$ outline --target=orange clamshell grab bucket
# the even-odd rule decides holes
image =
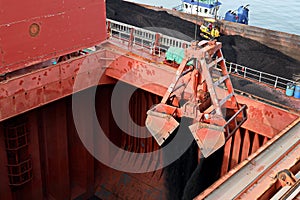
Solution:
[[[224,128],[221,126],[209,124],[198,122],[195,123],[189,126],[189,128],[193,135],[199,147],[202,154],[205,158],[209,156],[224,145],[225,141]]]
[[[172,115],[175,112],[176,108],[163,104],[159,104],[147,112],[146,125],[147,128],[152,135],[160,146],[165,142],[165,141],[171,134],[179,125],[179,124],[174,118]],[[172,111],[170,112],[170,107]]]

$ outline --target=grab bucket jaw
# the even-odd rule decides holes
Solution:
[[[215,125],[198,122],[189,126],[189,128],[193,135],[199,147],[201,152],[205,158],[209,156],[224,145],[225,143],[225,137],[224,133],[225,131],[223,127],[221,126]]]
[[[171,134],[179,125],[179,124],[174,118],[172,115],[175,112],[176,108],[163,104],[159,104],[147,112],[146,125],[147,128],[152,135],[160,146],[162,145]],[[161,108],[168,108],[167,110],[163,111],[164,109]],[[169,110],[168,111],[168,112],[165,111]],[[171,113],[170,111],[171,108]]]

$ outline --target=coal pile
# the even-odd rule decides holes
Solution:
[[[207,158],[201,158],[198,165],[191,175],[184,188],[184,190],[183,195],[181,199],[184,200],[189,200],[193,199],[211,185],[220,178],[220,171],[223,159],[224,152],[224,148],[221,148],[215,152]]]
[[[178,200],[190,200],[194,198],[216,181],[220,178],[220,171],[222,163],[224,152],[224,148],[221,148],[207,158],[201,158],[198,164],[198,150],[199,148],[192,135],[188,127],[194,121],[189,118],[181,118],[179,130],[175,131],[168,139],[164,145],[168,145],[169,142],[174,142],[175,136],[177,141],[182,143],[180,145],[186,146],[191,140],[192,142],[187,150],[175,161],[166,167],[164,169],[165,176],[166,182],[166,187],[168,191],[167,199]],[[182,150],[182,148],[177,146],[172,150],[172,154],[176,154]],[[167,158],[173,156],[164,152],[163,158]]]
[[[255,69],[282,77],[289,79],[293,79],[295,74],[300,74],[300,62],[286,55],[275,49],[270,48],[256,41],[239,36],[221,36],[219,40],[222,42],[223,46],[222,50],[225,58],[228,61],[249,67]]]
[[[192,120],[188,118],[181,118],[180,125],[174,133],[170,135],[170,138],[162,145],[167,146],[171,142],[177,142],[177,143],[172,150],[171,154],[168,152],[164,151],[163,156],[164,158],[168,158],[173,156],[172,154],[182,155],[178,159],[166,167],[164,169],[165,177],[166,181],[165,185],[167,189],[168,193],[167,195],[167,199],[178,200],[182,199],[183,193],[184,193],[184,189],[197,166],[198,154],[198,146],[188,128],[188,127],[192,122]],[[189,146],[185,152],[182,152],[183,146]],[[191,140],[193,142],[190,144]]]
[[[164,34],[181,39],[189,41],[195,38],[195,25],[191,22],[186,21],[171,15],[164,11],[156,11],[144,8],[133,3],[128,2],[119,0],[106,0],[106,6],[107,18],[111,19],[128,24],[150,30],[156,31],[160,30],[161,33]],[[199,36],[201,32],[198,30],[196,35]],[[200,39],[198,36],[196,39]]]
[[[220,40],[223,44],[223,50],[224,56],[227,61],[232,62],[259,70],[265,72],[283,77],[289,79],[293,79],[294,75],[300,74],[300,62],[284,54],[277,50],[268,47],[256,41],[238,36],[221,36]],[[189,41],[195,38],[195,26],[194,24],[171,15],[164,11],[156,11],[145,8],[132,3],[119,0],[106,0],[107,12],[107,18],[140,27],[163,33],[164,34]],[[199,27],[197,27],[196,35],[198,40],[201,40],[200,36]]]

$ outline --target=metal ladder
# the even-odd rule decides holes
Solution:
[[[209,62],[207,62],[205,58],[200,60],[202,68],[206,68],[202,70],[202,75],[206,81],[207,86],[214,106],[217,114],[221,116],[223,116],[221,109],[223,105],[227,103],[231,108],[237,109],[240,107],[239,106],[236,99],[234,94],[234,90],[228,73],[225,61],[222,54],[221,49],[218,49],[216,53],[217,57],[213,60]],[[213,81],[212,74],[211,75],[212,68],[216,69],[215,65],[219,65],[221,69],[221,74],[217,81]],[[227,89],[228,90],[222,90],[227,93],[228,93],[224,98],[220,99],[218,97],[216,89],[222,85],[224,83]]]

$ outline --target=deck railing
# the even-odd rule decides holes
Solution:
[[[143,48],[149,49],[151,52],[155,50],[156,52],[157,50],[159,57],[161,54],[161,52],[166,52],[169,47],[177,47],[181,48],[188,47],[190,46],[190,42],[189,42],[172,37],[162,34],[130,25],[112,20],[111,19],[107,19],[107,27],[110,32],[111,37],[116,38],[120,40],[130,42],[131,38],[132,40],[132,45],[135,46],[139,46]],[[156,40],[159,45],[155,45]]]
[[[156,55],[161,56],[161,52],[166,52],[169,47],[177,47],[182,48],[191,46],[189,42],[148,30],[137,27],[109,19],[107,19],[107,27],[110,32],[111,37],[130,43],[131,41],[133,46],[139,46],[143,48],[148,49],[151,53],[156,50]],[[263,83],[275,88],[286,89],[289,82],[295,84],[295,81],[291,80],[254,69],[234,63],[230,62],[226,62],[228,72],[236,75],[240,77],[246,78]],[[156,40],[158,45],[155,45]]]
[[[287,84],[290,83],[296,84],[296,82],[292,80],[287,79],[282,77],[271,74],[257,70],[244,66],[230,62],[226,62],[227,66],[227,69],[229,73],[232,73],[241,77],[246,78],[257,81],[260,83],[264,83],[271,86],[275,88],[285,89],[287,88]]]

